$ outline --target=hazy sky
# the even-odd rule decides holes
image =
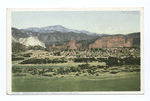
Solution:
[[[61,25],[65,27],[70,29],[85,30],[92,32],[94,32],[100,34],[104,33],[109,34],[126,34],[134,32],[140,32],[140,12],[138,11],[38,11],[40,12],[36,11],[18,12],[12,12],[12,27],[18,28],[19,29],[31,27],[41,27],[57,25]]]

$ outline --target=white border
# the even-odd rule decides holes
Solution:
[[[142,7],[129,7],[127,8],[7,8],[7,64],[7,94],[20,95],[18,94],[33,95],[44,95],[51,94],[56,95],[65,94],[69,95],[76,94],[74,95],[83,94],[115,94],[144,94],[144,62],[144,42],[143,44],[144,38],[144,8]],[[14,11],[140,11],[140,23],[141,39],[141,91],[117,91],[97,92],[11,92],[11,12]]]

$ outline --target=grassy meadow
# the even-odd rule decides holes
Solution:
[[[140,74],[138,73],[126,73],[120,74],[112,74],[108,76],[107,74],[98,76],[100,77],[92,76],[88,76],[84,77],[78,76],[80,77],[71,76],[67,76],[63,78],[59,77],[60,76],[52,77],[38,77],[40,76],[34,77],[33,76],[27,77],[14,77],[13,75],[12,82],[12,91],[15,92],[54,92],[77,91],[140,91]]]
[[[95,73],[94,75],[87,73],[83,73],[78,76],[76,76],[76,72],[72,72],[68,74],[59,74],[52,77],[43,76],[39,75],[34,75],[28,74],[25,76],[16,76],[14,75],[15,73],[12,74],[12,91],[15,92],[55,92],[76,91],[140,91],[140,72],[120,72],[116,74],[111,74],[108,72],[100,72],[98,76]],[[58,64],[36,64],[16,65],[12,67],[19,68],[40,68],[38,69],[45,68],[52,68],[55,70],[60,68],[64,68],[64,69],[68,68],[72,66],[76,67],[77,66],[86,63],[65,63],[61,64],[62,63]],[[101,65],[105,65],[105,63],[91,62],[93,63],[88,63],[92,66]],[[100,69],[98,70],[103,70],[101,69]]]

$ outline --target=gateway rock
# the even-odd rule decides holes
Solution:
[[[89,48],[105,48],[120,47],[132,47],[132,44],[133,38],[128,38],[127,41],[126,41],[124,36],[110,36],[112,37],[108,36],[105,36],[100,39],[98,39],[93,43],[89,45]]]

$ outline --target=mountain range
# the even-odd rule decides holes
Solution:
[[[78,41],[80,43],[82,43],[83,47],[86,46],[87,46],[92,43],[96,40],[103,37],[104,36],[112,36],[108,34],[101,34],[93,33],[88,31],[82,30],[69,29],[64,27],[60,25],[56,25],[54,26],[50,26],[38,28],[36,27],[32,27],[24,29],[22,29],[12,28],[12,42],[17,42],[21,43],[25,45],[38,45],[45,47],[45,46],[48,47],[53,45],[54,43],[56,46],[60,46],[74,39]],[[124,35],[120,34],[116,34],[116,36],[117,36],[121,35],[127,37],[125,38],[133,37],[133,44],[140,44],[140,32],[135,32],[137,33],[133,33]],[[33,40],[34,40],[34,42],[30,41]]]
[[[83,33],[89,35],[98,35],[98,36],[102,34],[93,33],[85,30],[83,30],[69,29],[64,27],[60,25],[56,25],[52,26],[48,26],[39,28],[37,27],[32,27],[24,29],[20,29],[22,32],[27,31],[29,31],[41,33],[53,33],[57,31],[58,32],[67,33],[71,32],[78,33]]]

